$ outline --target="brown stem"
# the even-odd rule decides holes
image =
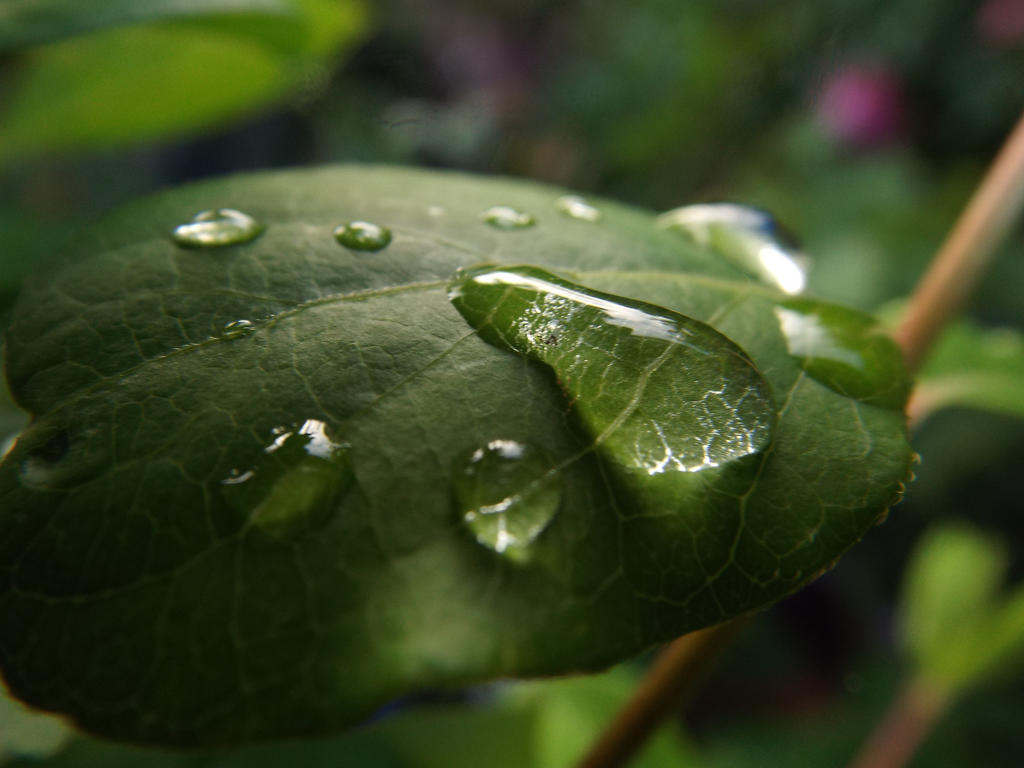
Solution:
[[[894,338],[903,350],[909,370],[916,371],[943,327],[963,306],[998,246],[1004,239],[1024,205],[1024,114],[1016,126],[913,293],[906,315]]]
[[[906,684],[894,700],[883,718],[850,764],[849,768],[903,768],[909,761],[919,746],[931,731],[935,723],[948,706],[950,699],[945,692],[922,679],[913,679]]]
[[[902,349],[909,369],[916,372],[941,329],[962,307],[998,245],[1002,242],[1024,205],[1024,113],[912,295],[906,316],[893,336]],[[731,640],[743,622],[735,620],[689,634],[671,643],[656,660],[628,702],[576,768],[619,768],[626,764],[673,707],[703,667]],[[870,740],[866,743],[851,768],[899,768],[905,764],[947,704],[947,698],[919,680],[908,684]]]
[[[646,739],[679,701],[687,687],[691,686],[717,652],[727,645],[745,621],[741,619],[734,620],[688,634],[669,644],[655,660],[628,702],[604,731],[586,756],[578,764],[578,768],[618,768],[625,765],[644,743]]]

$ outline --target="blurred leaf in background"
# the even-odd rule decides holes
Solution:
[[[1019,332],[1008,328],[985,329],[972,322],[964,320],[952,325],[944,334],[918,378],[918,383],[910,409],[911,420],[919,422],[940,408],[953,407],[967,407],[1024,419],[1024,339]]]
[[[58,718],[51,715],[34,712],[10,697],[0,688],[0,765],[4,765],[18,757],[41,759],[57,753],[62,749],[72,736],[73,731]]]
[[[8,0],[0,10],[0,51],[5,52],[107,27],[179,17],[186,17],[215,13],[264,13],[287,16],[287,0],[147,0],[146,4],[130,0],[101,0],[86,6],[73,0]]]
[[[49,1],[42,10],[21,2],[6,12],[7,29],[0,38],[5,47],[48,39],[55,40],[27,51],[10,66],[8,93],[0,109],[0,164],[52,152],[105,147],[174,136],[219,126],[275,101],[307,94],[323,81],[329,63],[365,33],[366,12],[358,0],[261,0],[226,2],[160,2],[141,5],[107,0],[96,16],[91,5]]]
[[[904,646],[916,669],[916,677],[936,687],[937,695],[954,696],[970,687],[995,679],[1007,682],[1020,672],[1024,661],[1024,587],[1019,587],[1004,596],[1000,590],[1008,564],[1005,549],[998,540],[968,525],[948,523],[930,530],[918,546],[909,565],[904,585],[902,612],[902,638]]]

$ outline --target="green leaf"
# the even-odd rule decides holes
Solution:
[[[366,23],[362,5],[356,0],[292,0],[286,4],[289,15],[245,14],[213,15],[110,28],[44,45],[28,52],[17,68],[0,117],[0,163],[50,152],[80,150],[177,136],[226,123],[314,85],[328,62],[361,35]]]
[[[7,389],[6,382],[0,380],[0,458],[2,458],[8,449],[12,446],[16,436],[25,425],[27,419],[25,413],[15,406]]]
[[[217,13],[263,13],[286,17],[290,12],[288,0],[148,0],[144,4],[133,0],[94,0],[87,4],[70,0],[7,0],[0,8],[0,52],[5,52],[103,28],[173,18],[204,16]]]
[[[0,665],[12,690],[31,704],[70,714],[82,727],[108,736],[166,744],[210,744],[321,732],[364,717],[396,695],[486,678],[595,670],[685,632],[763,607],[814,579],[881,518],[899,495],[911,461],[901,408],[907,385],[897,350],[861,315],[777,293],[723,258],[656,224],[651,213],[601,201],[598,221],[571,218],[555,208],[559,190],[534,184],[387,168],[344,167],[235,177],[186,187],[132,205],[75,239],[62,270],[32,282],[12,316],[6,370],[15,399],[34,416],[0,470]],[[391,229],[391,242],[377,250],[350,250],[333,237],[334,229],[358,220]],[[170,234],[201,210],[227,209],[202,219],[233,245],[182,248]],[[528,212],[535,224],[504,229],[481,218],[495,204]],[[487,281],[502,273],[538,281],[491,293]],[[266,227],[259,234],[234,210]]]
[[[14,768],[79,768],[93,765],[108,768],[275,768],[282,765],[297,765],[306,768],[362,768],[476,768],[485,754],[487,768],[563,768],[577,762],[606,726],[638,681],[637,671],[618,666],[602,675],[500,686],[474,693],[463,703],[426,702],[420,706],[413,704],[359,729],[328,737],[207,752],[179,753],[119,745],[82,737],[53,757],[15,763]],[[636,768],[684,768],[701,764],[675,723],[657,730],[630,764]]]
[[[949,328],[943,335],[920,374],[912,405],[912,412],[918,421],[943,408],[962,407],[984,410],[1024,419],[1024,397],[1021,393],[1021,383],[1024,379],[1024,340],[1019,333],[1010,329],[984,329],[966,321],[960,321]]]
[[[903,605],[903,633],[906,646],[918,665],[932,677],[951,677],[953,669],[962,666],[962,655],[973,656],[973,648],[968,649],[964,639],[976,633],[979,622],[990,611],[1007,565],[1005,552],[996,542],[967,525],[938,527],[927,535],[915,551],[905,579]]]
[[[1024,661],[1024,586],[1007,596],[1000,595],[999,591],[1007,565],[1005,549],[999,542],[969,526],[946,524],[929,532],[915,551],[905,579],[903,602],[903,640],[921,675],[951,693],[980,683],[998,674],[1004,678]]]

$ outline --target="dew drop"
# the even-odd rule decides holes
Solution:
[[[771,439],[775,413],[768,386],[741,348],[706,324],[660,307],[588,289],[534,267],[482,267],[458,271],[450,287],[449,298],[471,326],[488,342],[549,365],[602,455],[633,475],[646,478],[696,472],[723,465],[763,450]]]
[[[775,313],[789,353],[811,377],[840,394],[871,404],[898,410],[902,409],[909,393],[910,385],[898,347],[871,317],[850,309],[807,300],[789,300],[775,308]]]
[[[389,229],[366,221],[353,221],[337,227],[333,233],[337,241],[342,245],[352,250],[371,252],[379,251],[386,247],[392,240],[392,234]]]
[[[245,319],[238,319],[224,324],[224,332],[230,335],[241,335],[250,333],[255,330],[255,326],[252,321]]]
[[[602,215],[600,210],[587,202],[582,197],[574,195],[567,195],[558,198],[555,202],[555,207],[557,211],[569,217],[589,222],[595,222],[601,219]]]
[[[534,226],[535,222],[534,218],[529,214],[508,206],[498,205],[487,209],[481,215],[482,220],[492,227],[503,230],[511,230],[528,228]]]
[[[264,226],[251,217],[235,209],[223,208],[203,211],[194,216],[191,222],[177,226],[172,232],[172,239],[180,246],[190,248],[212,248],[245,243],[254,239],[264,231]]]
[[[273,429],[260,457],[250,467],[232,469],[220,482],[221,492],[231,507],[246,518],[252,527],[277,538],[294,538],[323,527],[334,515],[342,498],[354,480],[349,456],[349,446],[330,438],[326,424],[321,420],[309,419],[296,426],[281,426]]]
[[[496,552],[515,560],[523,560],[528,557],[530,544],[545,530],[555,516],[561,501],[561,480],[550,459],[544,452],[532,445],[511,440],[494,440],[455,461],[453,485],[455,501],[460,518],[478,542]]]
[[[711,249],[751,276],[788,294],[800,294],[806,285],[805,263],[807,257],[801,253],[794,239],[766,212],[756,208],[730,203],[707,203],[676,208],[660,215],[656,221],[659,227],[682,233],[698,244]]]

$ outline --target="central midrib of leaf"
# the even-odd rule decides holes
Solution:
[[[584,283],[594,277],[605,278],[650,279],[660,281],[677,281],[700,284],[734,293],[737,302],[746,295],[754,294],[777,299],[778,293],[769,288],[751,283],[747,284],[690,273],[651,271],[624,272],[617,270],[580,271],[556,266],[555,270]],[[352,293],[333,294],[304,301],[261,321],[255,321],[250,335],[272,327],[309,309],[334,303],[371,300],[377,297],[397,294],[408,291],[428,290],[446,286],[446,279],[398,284],[383,288],[374,288]],[[125,379],[148,366],[174,357],[185,356],[209,347],[234,341],[236,335],[226,334],[182,346],[145,360],[117,374],[104,376],[67,397],[59,406],[72,405],[78,398],[86,396],[112,382]],[[431,244],[453,248],[471,255],[480,263],[488,262],[488,254],[476,250],[465,244],[459,244],[445,239],[429,237],[424,233],[416,231],[402,234],[415,234]],[[244,296],[281,303],[287,301],[270,295],[263,297],[222,288],[211,292],[218,294]],[[735,307],[735,301],[717,311],[705,321],[712,326],[728,315]],[[139,296],[147,293],[162,295],[175,292],[140,291]],[[423,368],[429,368],[433,361]]]

